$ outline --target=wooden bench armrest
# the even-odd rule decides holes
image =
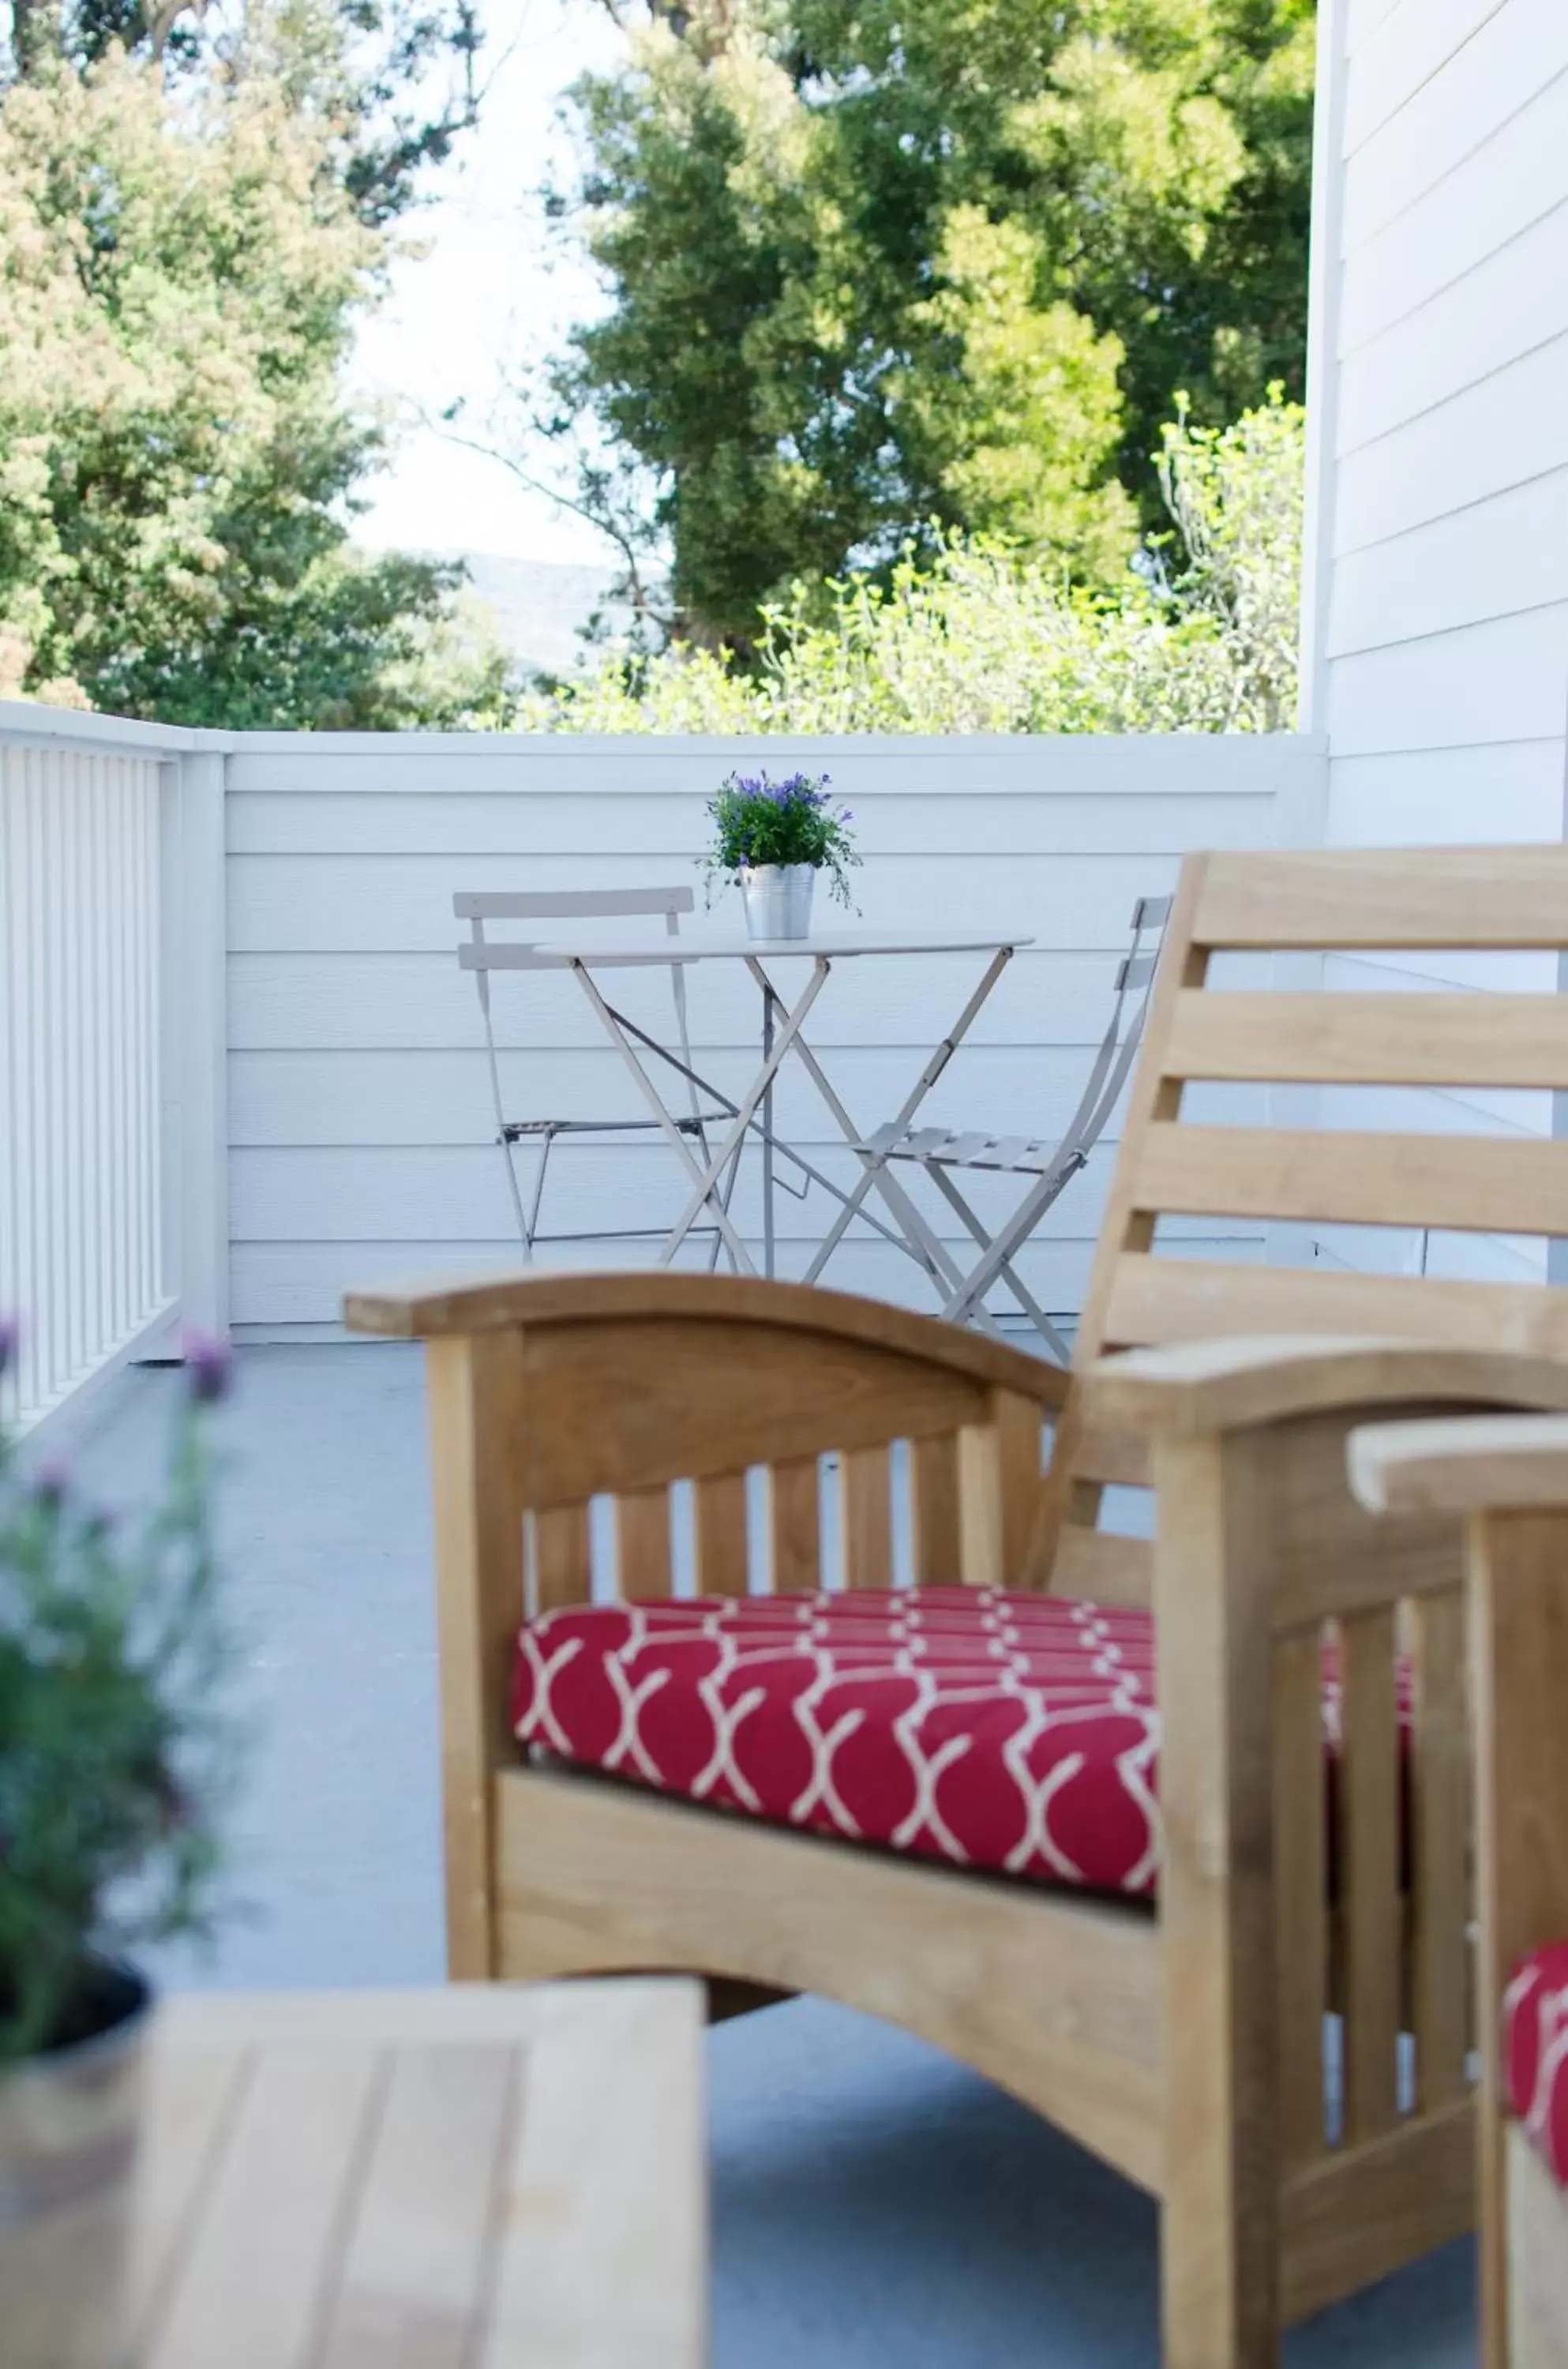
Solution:
[[[725,1327],[733,1327],[739,1355],[748,1326],[803,1333],[897,1354],[1036,1401],[1047,1411],[1059,1410],[1069,1390],[1067,1372],[987,1335],[859,1296],[756,1277],[658,1271],[628,1273],[539,1271],[430,1281],[349,1294],[344,1303],[349,1329],[390,1337],[430,1339],[510,1330],[684,1320],[714,1325],[713,1354],[723,1356]]]
[[[1102,1359],[1090,1368],[1085,1382],[1090,1421],[1177,1438],[1252,1429],[1294,1417],[1388,1404],[1407,1406],[1429,1401],[1568,1412],[1568,1362],[1531,1354],[1406,1341],[1351,1338],[1251,1336],[1128,1353]]]
[[[1363,1506],[1373,1513],[1440,1512],[1459,1515],[1486,1511],[1568,1510],[1568,1416],[1503,1414],[1371,1425],[1352,1433],[1347,1448],[1351,1487]]]

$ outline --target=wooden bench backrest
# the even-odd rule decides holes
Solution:
[[[1490,991],[1335,992],[1214,986],[1209,974],[1219,954],[1460,955],[1568,949],[1568,847],[1196,854],[1184,864],[1074,1355],[1075,1368],[1119,1348],[1240,1335],[1357,1334],[1470,1341],[1568,1355],[1568,1291],[1516,1284],[1233,1263],[1162,1255],[1154,1235],[1161,1218],[1371,1225],[1531,1235],[1568,1233],[1568,1143],[1511,1135],[1337,1131],[1194,1123],[1183,1108],[1189,1083],[1436,1089],[1568,1088],[1568,995]],[[1095,1528],[1103,1484],[1143,1481],[1142,1460],[1132,1441],[1084,1432],[1070,1401],[1059,1429],[1035,1566],[1057,1589],[1123,1601],[1148,1600],[1147,1548]],[[1423,960],[1405,967],[1428,974],[1444,967]]]

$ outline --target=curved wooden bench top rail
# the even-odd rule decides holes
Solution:
[[[931,1362],[983,1386],[1019,1391],[1049,1408],[1060,1405],[1067,1390],[1062,1371],[994,1339],[887,1304],[822,1288],[751,1277],[660,1271],[610,1273],[558,1272],[498,1273],[460,1281],[446,1277],[349,1295],[344,1321],[353,1330],[391,1337],[429,1338],[509,1329],[661,1320],[769,1328],[856,1344],[907,1358]]]

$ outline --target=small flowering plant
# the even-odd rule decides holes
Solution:
[[[80,1500],[58,1466],[26,1467],[0,1428],[0,2066],[91,2034],[96,1967],[136,1944],[208,1930],[220,1856],[215,1824],[231,1776],[235,1740],[222,1696],[232,1651],[219,1606],[219,1578],[210,1516],[209,1408],[226,1385],[227,1354],[215,1343],[187,1341],[187,1392],[175,1426],[162,1497],[146,1516],[122,1527]],[[0,1324],[0,1372],[16,1348],[16,1327]]]
[[[753,778],[732,772],[706,807],[714,826],[714,842],[704,865],[710,899],[715,880],[735,878],[744,868],[806,865],[828,875],[833,895],[841,905],[851,906],[848,871],[861,861],[847,827],[853,820],[853,811],[830,800],[830,776],[811,777],[800,772],[774,784],[764,770]]]

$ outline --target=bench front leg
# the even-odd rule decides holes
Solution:
[[[1519,2186],[1517,2228],[1521,2245],[1542,2242],[1532,2169],[1510,2144],[1500,2057],[1505,1987],[1522,1955],[1568,1938],[1568,1423],[1555,1416],[1509,1416],[1376,1426],[1356,1432],[1349,1445],[1353,1483],[1363,1505],[1388,1516],[1438,1509],[1466,1523],[1470,1665],[1472,1678],[1477,1806],[1478,2001],[1482,2073],[1480,2138],[1482,2351],[1488,2369],[1534,2358],[1519,2331],[1510,2330],[1509,2187]],[[1546,2242],[1568,2249],[1567,2210]],[[1558,2336],[1562,2359],[1568,2361],[1567,2315]]]
[[[1568,1403],[1568,1369],[1387,1345],[1253,1343],[1105,1360],[1089,1378],[1090,1420],[1146,1432],[1156,1498],[1155,1606],[1162,1729],[1167,2108],[1163,2245],[1165,2359],[1175,2369],[1274,2369],[1281,2329],[1471,2226],[1473,2210],[1473,2115],[1466,2077],[1469,1771],[1465,1729],[1461,1531],[1451,1514],[1418,1508],[1389,1523],[1368,1513],[1346,1485],[1345,1441],[1357,1419],[1482,1397]],[[1344,2034],[1336,2097],[1326,2101],[1325,2020],[1332,2005]],[[1414,2032],[1415,2093],[1401,2093],[1401,2034]],[[1332,1714],[1325,1782],[1325,1686]]]

